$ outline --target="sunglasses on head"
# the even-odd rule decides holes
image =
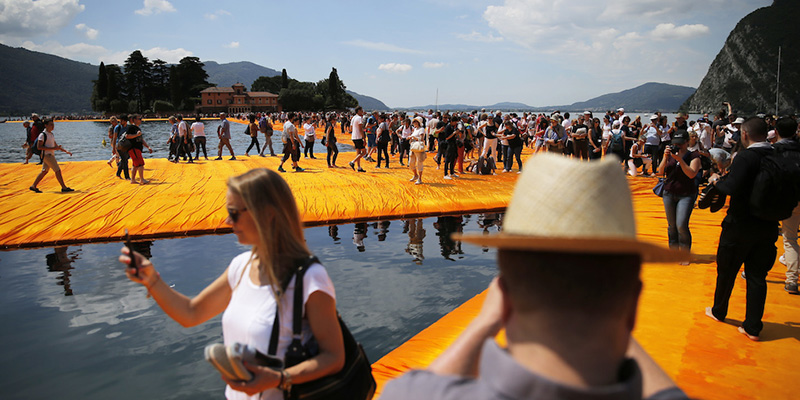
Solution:
[[[242,213],[247,211],[247,208],[240,209],[236,209],[228,208],[227,210],[229,218],[230,218],[233,223],[237,223]]]

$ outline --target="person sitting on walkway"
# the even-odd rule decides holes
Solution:
[[[481,311],[456,340],[425,370],[412,371],[386,384],[381,399],[633,399],[647,397],[662,399],[683,399],[687,397],[631,336],[636,321],[637,305],[642,286],[639,275],[642,262],[676,261],[688,258],[688,254],[637,240],[630,191],[625,177],[614,158],[592,163],[584,163],[545,153],[530,159],[518,181],[504,220],[503,232],[495,235],[475,234],[454,235],[455,239],[498,248],[499,277],[491,282]],[[501,329],[505,329],[507,349],[500,348],[494,339]]]

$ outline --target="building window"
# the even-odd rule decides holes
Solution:
[[[222,104],[222,100],[218,99],[217,102],[217,104]]]
[[[209,104],[209,105],[213,104],[213,102],[210,98],[208,101],[207,99],[207,104]]]

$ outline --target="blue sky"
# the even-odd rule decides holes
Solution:
[[[534,106],[561,105],[631,88],[650,81],[697,87],[737,21],[757,8],[770,5],[772,0],[510,0],[308,1],[202,0],[0,0],[0,43],[58,55],[90,63],[122,63],[133,50],[140,49],[148,58],[175,62],[188,55],[222,63],[247,60],[279,71],[284,67],[292,78],[311,82],[325,78],[334,66],[349,89],[381,100],[392,108],[434,104],[437,88],[439,104],[452,103],[487,105],[503,101],[520,102]]]

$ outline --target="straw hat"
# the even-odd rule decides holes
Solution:
[[[637,239],[631,196],[627,181],[616,160],[608,159],[601,161],[586,162],[574,161],[558,155],[542,154],[530,158],[525,165],[505,214],[502,232],[494,235],[476,234],[454,234],[454,239],[478,245],[514,250],[610,254],[639,254],[644,262],[667,262],[688,261],[691,253],[673,250]]]

